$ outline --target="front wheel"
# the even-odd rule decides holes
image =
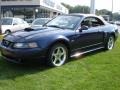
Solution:
[[[68,58],[68,50],[64,44],[56,44],[50,49],[48,57],[48,63],[50,66],[57,67],[61,66],[65,63]]]
[[[111,35],[108,39],[106,46],[105,44],[105,49],[108,50],[112,50],[114,46],[115,40],[114,42],[114,37],[112,36]]]
[[[11,31],[10,30],[6,30],[5,33],[7,35],[11,33]]]

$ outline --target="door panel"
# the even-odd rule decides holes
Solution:
[[[21,29],[21,26],[19,25],[13,25],[13,29],[11,30],[16,31]]]
[[[99,18],[95,17],[88,17],[86,18],[82,21],[80,26],[82,27],[84,24],[84,26],[88,26],[89,27],[88,30],[82,30],[82,32],[76,32],[76,48],[82,48],[94,46],[101,44],[102,44],[103,40],[103,36],[104,34],[102,29],[104,25],[104,24]]]
[[[99,33],[99,29],[97,28],[91,28],[87,30],[83,30],[82,32],[77,32],[76,35],[76,39],[77,45],[76,43],[76,48],[82,48],[96,44],[100,43],[99,38],[100,38]]]
[[[14,31],[19,30],[20,27],[19,23],[17,19],[13,19],[13,26],[12,31]]]
[[[105,27],[107,26],[104,25],[102,26],[100,26],[99,29],[99,41],[103,43],[104,41],[104,32],[106,28]]]

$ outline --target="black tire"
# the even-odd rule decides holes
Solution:
[[[47,63],[49,66],[56,67],[63,66],[61,65],[65,64],[66,60],[67,62],[68,56],[68,49],[67,48],[64,44],[58,43],[54,45],[53,45],[50,50],[49,49],[48,56]],[[63,56],[62,54],[63,52]],[[58,50],[58,48],[59,48],[59,49]],[[58,53],[59,53],[59,54],[58,55]],[[60,61],[60,59],[61,59],[61,60]]]
[[[109,37],[106,44],[105,45],[105,50],[112,50],[114,46],[115,40],[114,36],[112,35],[110,36]]]
[[[10,30],[6,30],[5,33],[7,35],[11,33],[11,31]]]

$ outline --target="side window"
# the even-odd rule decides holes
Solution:
[[[93,17],[88,17],[86,18],[82,21],[81,26],[83,26],[84,25],[90,27],[88,28],[92,27],[95,27],[104,25],[104,24],[99,18]]]
[[[92,25],[90,20],[92,19],[88,17],[89,18],[85,18],[81,23],[81,26],[88,26],[90,29],[91,25]]]
[[[95,27],[104,25],[104,24],[99,18],[93,17],[90,19],[91,24],[92,22],[92,27]]]

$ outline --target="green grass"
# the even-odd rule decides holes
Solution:
[[[94,53],[89,54],[83,57],[78,59],[74,59],[69,62],[63,66],[62,67],[54,68],[48,68],[47,66],[39,65],[29,65],[25,66],[7,63],[5,61],[1,60],[0,61],[0,90],[120,90],[120,37],[117,41],[115,48],[111,51],[98,51]]]
[[[0,35],[0,41],[3,39],[4,35]]]

